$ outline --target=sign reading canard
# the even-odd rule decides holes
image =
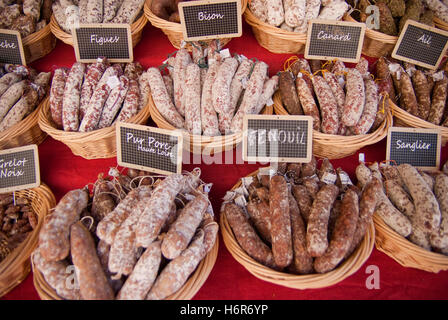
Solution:
[[[0,29],[0,63],[17,64],[26,65],[26,61],[24,52],[20,33],[17,31],[2,29]]]
[[[394,161],[397,165],[407,163],[419,168],[427,170],[438,170],[440,163],[441,137],[440,130],[436,129],[411,128],[397,127],[390,127],[388,131],[386,159]]]
[[[402,30],[392,53],[392,57],[404,61],[409,62],[422,67],[428,68],[433,70],[437,68],[448,47],[448,32],[419,23],[412,20],[408,19]]]
[[[178,6],[180,19],[183,32],[183,40],[188,41],[195,41],[213,39],[239,37],[242,35],[242,25],[241,4],[241,0],[205,0],[203,1],[190,1],[180,2]]]
[[[38,187],[40,184],[40,175],[38,151],[37,145],[31,145],[27,146],[9,149],[0,151],[0,193],[10,192]]]
[[[164,174],[181,173],[182,169],[183,136],[181,132],[174,131],[139,125],[118,122],[117,125],[117,132],[116,136],[117,142],[117,162],[120,166]]]
[[[301,116],[261,115],[246,115],[243,124],[243,138],[242,142],[243,148],[243,160],[248,161],[271,162],[310,162],[312,155],[312,117],[308,116]]]
[[[364,23],[349,22],[343,21],[331,21],[327,20],[314,19],[309,22],[307,38],[304,55],[306,59],[315,59],[328,60],[337,59],[346,62],[351,62],[355,63],[359,61],[361,54],[366,26]]]
[[[95,62],[98,57],[106,57],[111,63],[118,63],[133,62],[133,50],[131,33],[129,24],[106,24],[82,24],[77,27],[72,29],[72,33],[76,59],[80,62],[88,63]]]

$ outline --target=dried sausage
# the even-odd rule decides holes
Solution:
[[[323,133],[330,134],[338,134],[339,123],[339,119],[337,102],[330,87],[322,76],[314,76],[312,79],[314,87],[315,92],[319,102],[322,122],[321,123],[321,129]]]
[[[188,132],[194,135],[201,135],[202,130],[201,127],[201,121],[200,117],[201,113],[201,97],[200,74],[200,67],[196,64],[192,63],[187,66],[186,70],[184,88],[183,95],[185,111],[185,120],[186,128]]]
[[[351,68],[347,71],[346,82],[346,98],[345,103],[342,114],[342,121],[344,125],[349,126],[354,126],[358,122],[364,108],[365,98],[365,91],[364,82],[361,73],[357,69]]]

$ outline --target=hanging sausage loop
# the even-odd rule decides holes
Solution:
[[[291,56],[285,61],[283,67],[284,71],[290,71],[291,67],[299,60],[298,56]]]

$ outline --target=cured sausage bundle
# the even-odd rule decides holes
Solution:
[[[384,69],[389,73],[393,80],[393,84],[397,97],[394,102],[402,109],[412,115],[435,125],[448,127],[447,107],[445,102],[448,95],[448,66],[446,62],[440,66],[438,70],[434,71],[430,71],[413,65],[408,63],[402,65],[397,61],[393,61],[389,58],[383,57],[383,61],[379,68]]]
[[[310,1],[302,0],[277,0],[273,1],[255,0],[249,2],[249,9],[256,17],[263,22],[288,31],[302,33],[307,33],[308,21],[314,19],[337,20],[341,20],[343,16],[349,9],[349,5],[343,0],[328,1],[314,0]]]
[[[112,167],[108,176],[100,174],[91,191],[86,188],[71,191],[63,197],[46,223],[40,236],[39,244],[33,255],[34,267],[41,272],[47,284],[57,292],[58,296],[65,299],[106,300],[114,299],[127,300],[164,299],[178,291],[213,247],[217,238],[218,226],[214,219],[205,185],[200,180],[200,173],[196,171],[172,175],[162,179],[158,176],[152,176],[147,172],[131,169],[124,174]],[[142,229],[156,234],[141,247],[139,237]],[[157,226],[146,223],[146,212],[157,217]],[[167,213],[162,217],[157,213],[162,210]],[[54,252],[62,254],[56,257]],[[164,196],[168,193],[173,196]]]
[[[0,29],[8,29],[18,31],[23,39],[24,38],[44,28],[50,21],[52,13],[52,0],[26,0],[22,1],[0,1]]]
[[[51,77],[51,72],[42,72],[38,73],[36,70],[20,65],[5,64],[0,66],[0,72],[2,75],[0,79],[0,133],[18,123],[35,110],[44,97],[48,94]]]
[[[380,91],[380,87],[368,70],[368,61],[362,57],[358,64],[351,68],[346,67],[342,61],[330,61],[308,60],[299,57],[290,65],[287,70],[280,73],[279,90],[282,103],[289,114],[296,115],[304,114],[313,117],[313,129],[326,134],[348,136],[362,135],[371,133],[378,129],[386,117],[388,105],[384,94]]]
[[[57,0],[53,2],[52,7],[55,19],[61,28],[67,33],[71,33],[71,29],[83,23],[120,23],[131,24],[143,13],[144,0],[81,0],[77,1],[67,0]]]
[[[362,163],[357,168],[356,173],[359,182],[368,183],[373,179],[377,179],[382,182],[378,192],[379,199],[375,212],[393,231],[426,250],[448,255],[448,215],[447,206],[448,176],[440,171],[428,173],[420,171],[408,164],[395,165],[375,163],[369,166]]]
[[[326,273],[336,268],[353,253],[360,244],[372,220],[372,216],[376,203],[376,198],[353,185],[348,176],[341,168],[334,169],[329,160],[324,158],[319,168],[313,156],[313,161],[307,164],[295,163],[279,163],[276,167],[264,168],[254,175],[242,179],[241,186],[229,192],[225,196],[221,214],[225,216],[238,243],[249,256],[258,262],[270,268],[288,273],[299,274]]]
[[[119,64],[110,64],[106,58],[98,58],[97,62],[89,64],[75,62],[70,69],[64,68],[59,68],[54,71],[54,77],[51,85],[49,102],[51,117],[57,129],[61,129],[65,131],[72,131],[87,132],[112,126],[117,121],[126,121],[137,114],[145,107],[147,98],[141,90],[138,82],[147,75],[143,68],[138,62],[127,63],[124,67]]]
[[[217,42],[212,42],[205,51],[198,42],[193,44],[193,58],[185,48],[181,48],[174,57],[167,59],[166,64],[169,74],[163,76],[157,68],[148,68],[149,75],[148,80],[155,106],[165,120],[178,129],[185,129],[192,135],[216,136],[242,132],[243,118],[245,114],[259,114],[266,105],[271,105],[272,97],[278,86],[278,76],[268,77],[268,65],[261,61],[254,62],[241,55],[230,56],[227,50],[220,51]],[[172,80],[166,82],[167,77]],[[174,90],[171,90],[171,82]]]

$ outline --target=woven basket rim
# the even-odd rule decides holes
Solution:
[[[434,16],[433,20],[434,22],[436,27],[440,29],[445,30],[447,31],[448,29],[448,23],[439,18],[435,16]]]
[[[45,97],[38,105],[32,113],[31,113],[25,118],[16,124],[0,133],[0,145],[2,142],[9,143],[27,134],[32,134],[28,132],[34,128],[34,127],[38,127],[38,120],[40,111],[47,97]],[[43,140],[33,136],[30,140],[34,142],[39,143]]]
[[[341,262],[337,267],[328,273],[320,274],[316,274],[299,275],[281,272],[269,268],[259,263],[246,254],[239,245],[224,214],[220,214],[220,226],[225,246],[234,258],[247,270],[256,277],[262,280],[294,289],[311,289],[328,287],[340,282],[359,270],[369,257],[374,248],[375,231],[373,221],[370,225],[362,242],[350,257]],[[233,190],[241,185],[241,179],[231,188]],[[257,174],[259,170],[257,170],[247,176],[253,176]]]
[[[448,256],[436,252],[428,251],[413,243],[397,233],[384,222],[382,218],[375,214],[373,220],[375,225],[376,235],[375,247],[386,254],[405,267],[410,267],[436,273],[442,270],[448,270]]]
[[[52,14],[49,25],[51,31],[54,35],[57,38],[65,43],[73,46],[73,42],[72,35],[68,33],[65,32],[59,25],[54,15],[55,14]],[[131,29],[131,34],[132,38],[139,34],[147,23],[148,21],[144,13],[141,16],[130,25]]]
[[[48,23],[45,27],[36,32],[33,33],[22,39],[22,42],[23,46],[30,45],[35,43],[39,41],[46,36],[51,33],[50,23]]]
[[[245,19],[248,24],[257,29],[263,30],[266,33],[274,37],[274,38],[302,43],[306,43],[307,33],[300,33],[288,31],[271,25],[260,20],[253,14],[249,8],[244,12]]]
[[[18,247],[13,250],[0,264],[0,282],[4,282],[6,285],[0,288],[0,296],[3,296],[24,280],[31,270],[30,263],[30,257],[38,242],[38,236],[45,217],[51,208],[55,206],[56,200],[54,195],[48,186],[43,183],[38,187],[31,189],[16,191],[16,196],[24,197],[30,200],[33,211],[38,215],[38,224],[35,228]]]

